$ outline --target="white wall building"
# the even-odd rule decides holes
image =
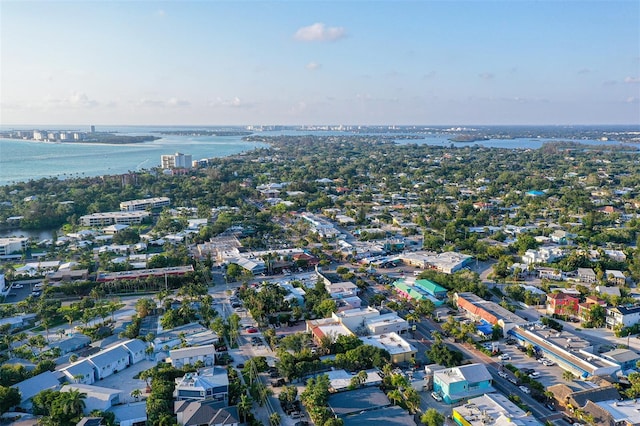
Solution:
[[[183,154],[178,152],[174,154],[162,155],[161,158],[161,168],[164,169],[180,168],[184,168],[188,169],[192,167],[192,155]]]

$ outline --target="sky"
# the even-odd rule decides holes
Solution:
[[[242,1],[34,1],[0,0],[0,125],[270,125],[356,124],[360,125],[541,124],[640,124],[640,2],[635,0],[499,1],[401,1]]]

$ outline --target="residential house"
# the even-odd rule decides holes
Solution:
[[[348,390],[350,388],[354,374],[343,369],[331,370],[326,373],[329,378],[330,384],[330,392],[339,392]],[[366,370],[367,378],[362,385],[363,387],[372,386],[379,386],[382,382],[382,378],[377,369],[373,369],[369,370]]]
[[[606,326],[611,329],[618,327],[628,327],[640,322],[640,306],[633,306],[629,307],[625,306],[620,306],[616,307],[608,307],[606,313]]]
[[[593,306],[597,305],[601,306],[606,309],[607,303],[606,301],[595,296],[587,296],[585,302],[580,303],[578,306],[578,317],[584,320],[588,319],[588,315]]]
[[[446,369],[434,372],[433,385],[434,392],[442,396],[443,400],[448,404],[452,404],[461,401],[495,391],[492,385],[492,376],[483,364],[470,364],[462,366]]]
[[[353,283],[349,281],[345,281],[347,282],[329,283],[324,285],[331,298],[336,299],[340,299],[349,297],[353,297],[358,295],[358,287]]]
[[[11,386],[13,388],[20,390],[21,399],[20,406],[23,408],[29,408],[32,397],[42,391],[50,389],[51,390],[58,390],[61,384],[61,381],[56,373],[47,371]]]
[[[178,401],[185,400],[195,401],[198,400],[209,400],[222,401],[226,404],[228,400],[229,384],[229,379],[225,368],[213,366],[215,367],[201,369],[195,373],[187,373],[184,377],[176,379],[175,397]]]
[[[83,359],[68,366],[63,368],[60,370],[66,377],[69,382],[72,383],[92,385],[96,380],[95,366],[87,359]]]
[[[62,387],[61,392],[79,391],[80,393],[84,393],[86,396],[84,401],[85,405],[84,413],[87,414],[95,410],[104,411],[114,406],[119,404],[122,392],[120,390],[90,385],[78,384],[67,384]]]
[[[65,355],[72,352],[79,350],[86,347],[91,343],[91,339],[87,336],[83,334],[78,333],[73,335],[68,338],[53,342],[49,344],[49,347],[53,349],[58,347],[61,355]]]
[[[177,417],[177,423],[181,426],[239,426],[241,423],[237,406],[226,407],[215,401],[176,401],[174,404],[174,412]]]
[[[130,356],[128,351],[120,345],[118,345],[91,356],[86,360],[93,365],[97,380],[100,380],[110,376],[126,368],[130,365]]]
[[[333,415],[337,418],[345,418],[353,414],[382,409],[391,406],[391,402],[383,391],[375,387],[366,387],[350,391],[337,393],[330,395],[328,399],[328,405]]]
[[[593,269],[589,268],[578,268],[577,271],[577,276],[580,282],[583,283],[588,284],[592,284],[596,282],[597,278],[596,274]]]
[[[547,311],[549,314],[564,315],[570,315],[578,313],[578,308],[579,298],[561,291],[557,292],[551,293],[547,295]]]
[[[146,405],[146,400],[143,401],[115,406],[107,411],[114,414],[116,423],[120,426],[146,426],[147,422]]]
[[[171,350],[169,353],[172,365],[177,368],[181,368],[186,365],[195,365],[198,361],[202,362],[205,366],[213,366],[215,359],[215,345],[211,344],[209,345],[197,346],[177,349]]]
[[[415,426],[416,424],[414,417],[405,410],[398,406],[388,406],[383,409],[377,410],[362,411],[348,415],[347,417],[342,418],[343,422],[343,426],[359,426],[363,425],[372,426]]]
[[[605,275],[604,275],[606,280],[609,284],[621,286],[625,285],[626,279],[626,278],[622,271],[616,270],[605,270]]]

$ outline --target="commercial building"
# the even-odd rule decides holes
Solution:
[[[640,400],[635,399],[625,401],[611,400],[596,402],[588,402],[584,410],[594,416],[595,424],[606,426],[636,426],[640,425]],[[592,409],[592,405],[596,406],[599,409]]]
[[[364,324],[369,333],[375,335],[391,333],[404,334],[409,330],[409,325],[407,321],[399,316],[395,313],[391,313],[365,319]]]
[[[143,211],[149,209],[157,209],[170,206],[170,199],[167,197],[156,197],[154,198],[140,199],[121,202],[120,205],[120,211]]]
[[[365,321],[368,319],[380,317],[380,313],[377,309],[370,307],[360,308],[342,311],[336,313],[332,313],[332,317],[335,321],[340,323],[351,331],[356,334],[364,334],[365,326]]]
[[[485,300],[473,293],[468,292],[454,294],[454,299],[458,307],[466,312],[466,315],[475,321],[482,321],[493,326],[497,324],[503,329],[503,333],[505,336],[510,329],[518,325],[526,324],[528,321],[497,304],[497,303]]]
[[[370,336],[360,338],[364,345],[370,345],[387,351],[390,354],[392,363],[397,364],[408,362],[410,363],[414,361],[417,349],[403,338],[396,333],[392,332],[392,333]]]
[[[177,168],[190,169],[192,166],[192,155],[183,154],[178,152],[174,153],[176,154],[161,155],[161,169],[172,169]]]
[[[469,399],[467,403],[453,408],[452,413],[453,420],[460,426],[543,426],[538,420],[529,413],[525,412],[503,395],[498,393],[489,393],[475,398]]]
[[[133,271],[107,272],[99,272],[96,277],[96,282],[106,282],[126,279],[130,280],[151,277],[178,276],[184,275],[187,273],[194,271],[192,264],[187,266],[171,267],[164,268],[146,269]]]
[[[533,324],[519,325],[508,330],[508,334],[516,339],[524,346],[531,345],[538,353],[555,362],[562,368],[580,377],[612,375],[621,368],[617,364],[593,353],[593,347],[591,343],[567,331],[558,332],[543,325]]]
[[[110,212],[96,213],[80,216],[80,222],[82,226],[87,226],[91,227],[96,226],[107,226],[115,224],[132,225],[141,223],[146,219],[150,217],[150,213],[145,211],[128,211],[124,212]]]
[[[451,404],[488,393],[496,391],[492,385],[492,376],[483,364],[471,364],[463,366],[445,369],[434,372],[433,383],[433,388],[435,392],[442,396],[444,402]]]
[[[409,253],[404,253],[399,256],[403,263],[423,269],[432,269],[443,273],[450,274],[462,269],[467,266],[472,262],[473,258],[472,256],[466,255],[460,253],[454,252],[435,253],[431,252],[407,252]]]

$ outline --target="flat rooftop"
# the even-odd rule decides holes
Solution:
[[[454,408],[454,410],[460,415],[472,426],[507,426],[511,425],[530,426],[541,426],[541,423],[531,415],[529,415],[503,395],[498,393],[490,393],[475,398],[469,399],[468,403]]]

